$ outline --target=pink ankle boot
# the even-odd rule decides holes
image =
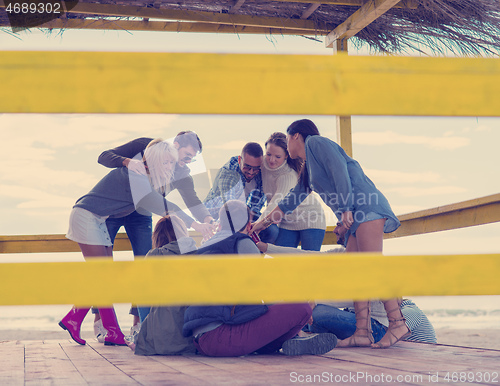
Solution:
[[[80,337],[80,331],[81,325],[84,319],[90,308],[77,308],[73,307],[69,313],[59,322],[59,326],[65,330],[67,330],[74,341],[81,345],[85,345],[87,342]]]
[[[99,311],[104,327],[108,332],[105,338],[104,344],[112,346],[129,346],[125,340],[118,323],[115,312],[113,308],[100,308]]]

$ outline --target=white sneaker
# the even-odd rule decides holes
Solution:
[[[100,343],[104,343],[106,334],[107,334],[107,330],[103,327],[103,324],[101,319],[97,320],[99,321],[94,322],[94,333],[98,342]]]
[[[126,336],[125,339],[130,342],[134,342],[135,340],[135,336],[138,335],[141,327],[141,323],[139,323],[131,327],[130,331],[130,335]]]

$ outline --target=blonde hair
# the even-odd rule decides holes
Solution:
[[[163,164],[167,161],[174,160],[176,163],[178,159],[178,153],[174,146],[160,138],[158,138],[151,141],[147,146],[144,152],[143,160],[147,168],[150,181],[154,189],[160,193],[164,194],[173,177],[173,170],[167,170]]]

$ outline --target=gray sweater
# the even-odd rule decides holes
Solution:
[[[211,215],[199,199],[195,190],[193,179],[190,174],[190,169],[185,165],[182,167],[177,163],[175,167],[173,179],[170,185],[168,193],[174,190],[178,190],[186,206],[196,218],[198,221],[203,222],[206,217]],[[98,158],[99,163],[109,168],[118,168],[123,166],[123,161],[127,158],[133,159],[138,153],[143,153],[149,143],[154,138],[141,137],[115,148],[104,151]]]
[[[146,215],[151,215],[151,212],[161,216],[165,215],[167,211],[171,214],[175,214],[181,218],[189,228],[194,220],[183,212],[178,206],[167,200],[150,186],[148,177],[130,171],[125,167],[120,167],[111,171],[105,176],[92,188],[90,192],[78,199],[74,207],[82,208],[100,216],[108,216],[114,218],[124,217],[136,210],[141,214]]]

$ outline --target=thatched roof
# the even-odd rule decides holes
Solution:
[[[58,24],[48,22],[47,27],[78,28],[72,21],[92,21],[93,26],[83,28],[97,28],[96,20],[107,21],[109,28],[116,28],[110,23],[129,22],[119,28],[144,29],[151,30],[155,19],[153,11],[165,11],[158,19],[164,21],[159,27],[155,26],[153,30],[204,31],[201,26],[206,26],[206,32],[269,33],[281,33],[323,36],[334,30],[359,9],[364,0],[331,0],[307,2],[287,1],[223,0],[211,1],[191,0],[167,1],[163,0],[82,0]],[[355,45],[367,44],[374,51],[394,53],[403,53],[410,50],[420,50],[424,52],[441,53],[448,51],[460,55],[497,55],[500,51],[500,0],[404,0],[378,17],[351,38]],[[6,13],[0,8],[0,25],[8,25]],[[108,6],[117,11],[101,13],[101,6]],[[375,4],[386,0],[369,0]],[[193,23],[201,24],[193,29]],[[295,29],[289,26],[298,23]],[[280,28],[280,22],[287,27]],[[234,17],[224,19],[219,16]],[[133,6],[136,12],[130,13]],[[81,9],[77,14],[72,12]],[[127,8],[127,12],[119,11]],[[174,13],[168,17],[168,12]]]

